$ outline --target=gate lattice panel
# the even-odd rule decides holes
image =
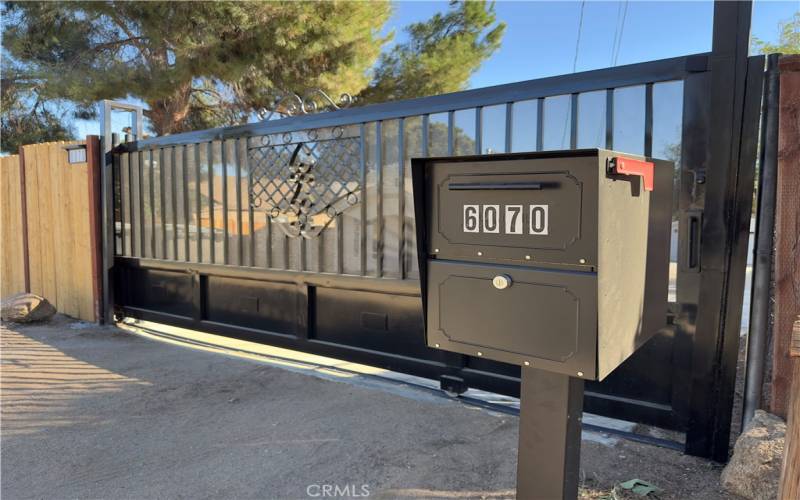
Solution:
[[[295,139],[291,133],[275,136],[262,136],[254,141],[255,145],[248,150],[248,159],[251,170],[249,193],[250,204],[254,209],[265,210],[272,221],[277,222],[289,237],[315,238],[337,218],[341,213],[359,202],[361,189],[360,176],[361,153],[359,136],[341,126],[330,129],[317,129],[306,132],[301,139]]]

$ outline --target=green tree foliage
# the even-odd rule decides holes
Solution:
[[[505,28],[505,23],[497,23],[493,3],[487,7],[483,2],[466,2],[443,14],[438,12],[429,21],[413,24],[406,29],[410,41],[398,45],[381,56],[372,85],[363,91],[362,100],[370,102],[379,102],[452,92],[463,89],[471,76],[478,68],[500,45]]]
[[[64,98],[86,107],[102,99],[137,97],[148,104],[151,123],[156,134],[184,131],[187,125],[212,125],[243,120],[247,113],[271,102],[276,88],[302,92],[307,87],[321,87],[332,93],[359,91],[369,82],[366,73],[385,41],[377,32],[391,12],[388,3],[293,2],[28,2],[5,5],[6,29],[3,42],[9,53],[29,71],[28,77],[42,83],[42,95],[48,98]]]
[[[16,154],[22,145],[43,142],[69,140],[74,139],[74,132],[66,123],[64,112],[54,105],[37,98],[35,89],[20,86],[12,79],[3,78],[0,82],[0,108],[2,112],[0,116],[0,151],[5,153]]]
[[[9,60],[24,70],[17,77],[37,87],[40,99],[64,99],[87,111],[101,99],[139,98],[146,103],[153,131],[160,135],[193,129],[246,122],[255,110],[270,106],[282,92],[302,93],[318,88],[333,96],[348,92],[366,102],[415,96],[463,88],[472,72],[498,47],[504,26],[494,24],[493,6],[480,2],[452,3],[448,12],[409,27],[410,40],[379,59],[382,46],[391,38],[379,35],[392,10],[387,2],[286,2],[11,2],[4,4],[4,67]]]
[[[772,44],[763,41],[755,37],[752,38],[751,43],[753,50],[758,53],[767,54],[773,53],[792,54],[800,54],[800,11],[798,11],[790,19],[779,24],[779,40],[777,44]]]

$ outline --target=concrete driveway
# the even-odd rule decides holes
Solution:
[[[2,327],[2,499],[125,498],[249,498],[270,499],[351,498],[513,498],[516,472],[517,417],[480,409],[425,390],[368,383],[360,376],[342,377],[293,370],[290,363],[273,363],[173,345],[118,329],[84,324],[57,317],[48,326]],[[618,482],[640,477],[666,490],[662,498],[731,498],[718,490],[719,466],[671,450],[585,433],[582,458],[583,498],[600,498]]]

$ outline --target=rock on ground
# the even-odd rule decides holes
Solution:
[[[786,430],[786,424],[781,418],[758,409],[754,417],[736,442],[732,458],[721,474],[722,487],[728,491],[748,499],[759,500],[770,500],[777,497]]]
[[[2,301],[1,314],[2,320],[11,322],[22,323],[28,323],[48,321],[56,312],[55,308],[46,298],[30,293],[21,293],[12,296]]]

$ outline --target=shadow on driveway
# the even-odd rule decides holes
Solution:
[[[2,492],[4,500],[31,498],[192,498],[251,498],[284,500],[315,498],[375,498],[513,498],[516,470],[517,420],[514,416],[495,414],[448,399],[410,391],[403,395],[343,381],[331,381],[254,361],[167,344],[110,327],[100,327],[57,317],[48,325],[2,328]],[[663,498],[728,498],[717,490],[719,466],[669,450],[623,441],[609,445],[583,440],[582,472],[583,498],[598,498],[618,482],[638,477],[657,484],[668,492]]]

